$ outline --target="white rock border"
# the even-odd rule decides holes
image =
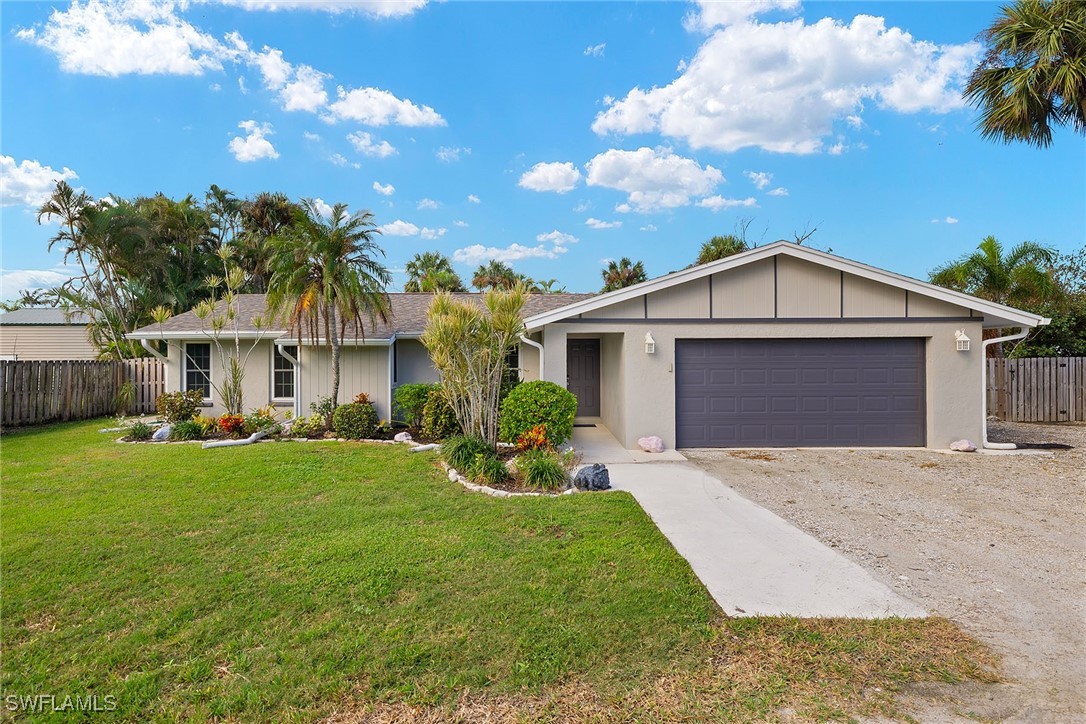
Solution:
[[[475,484],[442,461],[441,465],[447,473],[451,482],[458,482],[468,490],[485,494],[494,497],[504,498],[515,497],[544,497],[557,498],[579,492],[575,487],[571,487],[559,493],[535,492],[516,492],[497,489],[485,485]]]

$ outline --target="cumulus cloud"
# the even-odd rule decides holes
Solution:
[[[58,181],[69,181],[78,178],[77,174],[66,166],[58,171],[35,160],[25,159],[17,164],[13,156],[0,156],[0,206],[24,205],[38,207],[49,198]]]
[[[647,224],[640,227],[639,231],[646,232],[653,232],[657,231],[657,227],[653,224]]]
[[[459,228],[465,228],[469,227],[468,222],[461,220],[454,220],[453,225]]]
[[[390,196],[394,194],[395,190],[394,186],[391,184],[383,185],[376,181],[373,182],[372,189],[383,196]]]
[[[728,152],[755,146],[769,151],[805,154],[819,151],[839,120],[856,127],[867,100],[884,109],[900,112],[928,111],[942,113],[962,108],[961,86],[981,52],[980,44],[940,45],[916,38],[900,28],[887,26],[884,18],[858,14],[849,24],[829,17],[808,25],[803,19],[766,23],[753,18],[751,10],[765,9],[766,3],[707,3],[702,6],[698,27],[712,31],[693,58],[672,83],[647,90],[636,87],[597,116],[591,128],[600,135],[656,132],[685,141],[694,148],[710,148]]]
[[[697,161],[674,154],[670,149],[654,149],[643,147],[635,151],[611,149],[596,156],[586,164],[588,185],[616,189],[627,193],[627,202],[615,208],[621,212],[635,211],[643,213],[686,206],[693,196],[702,196],[711,192],[724,178],[720,170],[708,165],[703,168]]]
[[[554,247],[543,244],[531,247],[515,243],[505,247],[489,247],[478,244],[455,250],[452,258],[459,263],[474,264],[484,263],[490,260],[509,262],[532,258],[539,258],[554,259],[567,250],[563,247]]]
[[[600,44],[589,46],[584,50],[584,56],[601,57],[605,54],[606,43],[600,43]]]
[[[239,123],[238,127],[247,133],[244,137],[238,136],[233,138],[227,146],[239,162],[251,162],[267,158],[274,159],[278,158],[279,154],[270,141],[265,137],[273,133],[271,125],[266,123],[258,123],[254,120],[247,120]]]
[[[555,230],[550,232],[538,234],[535,239],[540,242],[550,242],[557,246],[567,246],[570,244],[576,243],[580,240],[573,235]]]
[[[934,224],[943,223],[952,225],[958,223],[960,219],[950,216],[943,218],[933,218],[930,222]]]
[[[378,227],[382,234],[390,236],[417,236],[420,230],[418,226],[412,223],[397,219],[396,221]]]
[[[725,198],[719,195],[703,198],[696,204],[700,207],[710,209],[715,212],[725,209],[737,207],[756,207],[757,203],[755,198],[749,197],[742,199]]]
[[[427,4],[427,0],[218,0],[224,4],[237,6],[247,10],[279,11],[296,10],[322,11],[334,14],[345,13],[360,13],[376,18],[394,18],[408,16],[418,11]]]
[[[333,212],[333,207],[322,200],[322,199],[318,197],[313,199],[313,205],[315,209],[319,214],[327,219],[330,218]]]
[[[777,197],[784,197],[789,196],[789,192],[787,188],[781,187],[777,187],[767,192],[767,195]]]
[[[748,171],[744,173],[759,190],[763,189],[769,185],[772,181],[773,175],[767,172],[758,172]]]
[[[438,202],[428,198],[423,198],[418,202],[417,207],[418,210],[430,210],[437,209],[439,205]]]
[[[447,121],[430,106],[419,106],[407,99],[401,99],[387,91],[371,87],[350,89],[340,86],[337,90],[337,100],[329,105],[325,120],[330,122],[347,120],[360,122],[372,126],[398,125],[411,127],[434,126],[445,126]]]
[[[328,160],[334,165],[342,167],[351,167],[356,169],[360,168],[360,164],[356,162],[352,162],[340,153],[333,153]]]
[[[591,217],[586,220],[586,225],[593,229],[601,230],[606,229],[620,228],[622,225],[622,221],[605,221],[592,217]]]
[[[469,194],[467,197],[467,201],[474,204],[481,204],[481,198],[474,194]]]
[[[389,142],[377,138],[369,133],[360,131],[348,134],[347,139],[357,151],[367,156],[379,158],[385,158],[396,154],[397,150]]]
[[[76,268],[68,269],[62,265],[49,269],[38,270],[26,269],[0,269],[0,299],[10,299],[18,295],[19,291],[26,290],[51,289],[59,286],[79,272]]]
[[[550,191],[562,194],[573,190],[579,182],[582,176],[579,170],[570,162],[542,162],[534,165],[522,175],[518,183],[520,187],[536,191]]]
[[[468,155],[472,152],[470,148],[452,147],[441,146],[435,153],[436,157],[440,160],[447,163],[455,162],[460,160],[462,155]]]
[[[683,25],[689,30],[709,31],[720,26],[738,24],[750,21],[754,16],[774,10],[786,10],[793,11],[799,8],[801,0],[729,0],[725,3],[718,0],[702,0],[696,3],[698,8],[687,15]]]
[[[437,239],[443,236],[447,233],[447,229],[443,227],[437,229],[433,229],[426,227],[420,228],[420,238],[427,240],[432,240]]]

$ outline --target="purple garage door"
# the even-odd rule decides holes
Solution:
[[[678,340],[676,347],[676,413],[677,447],[895,446],[925,446],[925,416],[924,341],[917,338],[883,339]]]

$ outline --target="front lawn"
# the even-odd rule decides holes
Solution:
[[[112,695],[120,718],[306,719],[331,714],[465,707],[556,716],[574,700],[604,717],[710,713],[742,719],[769,716],[785,705],[819,718],[868,711],[893,712],[888,692],[914,679],[988,678],[989,655],[945,621],[725,621],[700,583],[630,496],[623,493],[504,499],[476,495],[446,481],[430,453],[410,454],[403,446],[281,442],[206,451],[195,445],[116,445],[96,421],[5,434],[2,439],[2,684],[5,695]]]

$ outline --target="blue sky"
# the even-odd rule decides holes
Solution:
[[[87,2],[5,3],[2,9],[2,168],[3,298],[24,287],[52,286],[65,276],[60,257],[45,250],[54,227],[37,225],[31,208],[60,176],[94,195],[202,194],[212,182],[243,196],[269,189],[375,212],[389,266],[398,271],[414,253],[435,248],[453,257],[463,276],[492,255],[539,279],[557,278],[572,291],[596,290],[602,260],[624,256],[642,259],[653,277],[691,263],[701,242],[750,218],[749,238],[766,243],[817,226],[812,245],[918,278],[992,234],[1010,244],[1030,238],[1069,251],[1082,245],[1086,229],[1086,140],[1064,129],[1049,150],[984,142],[973,129],[975,112],[961,104],[959,89],[979,50],[974,38],[999,10],[991,3],[799,3],[794,0],[718,3],[424,3],[233,0],[226,2]]]

